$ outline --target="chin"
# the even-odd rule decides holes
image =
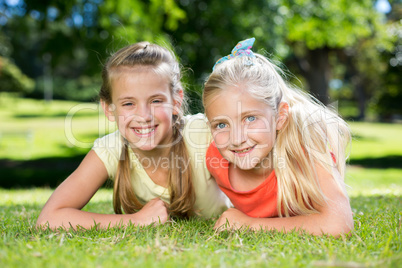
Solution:
[[[238,168],[242,170],[250,170],[255,168],[257,166],[252,164],[254,163],[250,163],[250,160],[245,158],[243,159],[231,159],[234,161],[229,161]]]
[[[242,170],[251,170],[255,168],[257,167],[254,165],[247,165],[241,164],[243,165],[239,165],[235,163],[233,164],[237,167],[235,168],[238,168]]]
[[[138,146],[137,149],[144,151],[151,151],[155,149],[156,148],[158,147],[154,145],[141,145],[143,146]]]

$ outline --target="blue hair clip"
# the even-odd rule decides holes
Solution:
[[[216,65],[217,65],[223,62],[231,59],[235,57],[249,56],[250,57],[255,58],[255,56],[251,49],[255,41],[255,37],[241,41],[232,49],[231,54],[221,58],[217,61],[213,67],[213,71],[215,69]],[[252,65],[252,61],[248,61],[247,67],[248,66]]]

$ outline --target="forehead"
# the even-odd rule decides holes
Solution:
[[[262,113],[264,113],[272,110],[268,104],[262,100],[257,98],[248,92],[247,88],[243,86],[231,86],[219,91],[211,97],[205,109],[208,118],[211,119],[217,116],[224,116],[235,117],[240,115],[249,111],[259,111]]]
[[[110,81],[112,89],[112,99],[118,98],[122,96],[128,96],[136,98],[145,96],[150,95],[161,94],[170,96],[170,82],[167,76],[156,73],[155,72],[152,67],[137,66],[139,67],[120,67],[116,70],[113,70],[110,75]]]

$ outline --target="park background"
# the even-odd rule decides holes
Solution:
[[[358,267],[381,266],[397,267],[401,264],[402,116],[402,1],[398,0],[232,0],[147,0],[0,0],[0,263],[11,267],[30,266],[107,266],[111,264],[133,263],[145,266],[244,266],[248,264],[263,266],[269,262],[279,266],[333,266]],[[201,97],[203,83],[217,59],[228,54],[237,42],[250,37],[256,37],[255,50],[281,63],[294,75],[289,77],[290,81],[310,92],[322,102],[335,108],[350,124],[353,134],[346,180],[355,218],[355,231],[350,239],[318,238],[293,234],[230,232],[217,235],[212,231],[213,221],[178,221],[163,227],[140,228],[132,227],[131,233],[117,229],[103,232],[92,230],[50,232],[35,230],[35,220],[53,189],[77,167],[96,139],[114,130],[115,126],[107,121],[98,103],[97,95],[101,81],[100,72],[107,57],[120,48],[132,43],[145,40],[173,48],[183,67],[186,92],[190,99],[191,113],[202,112]],[[112,214],[111,189],[106,185],[84,209]],[[96,253],[109,252],[94,259]],[[71,263],[64,262],[72,256]]]

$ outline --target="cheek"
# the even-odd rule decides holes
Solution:
[[[162,121],[169,121],[169,123],[172,119],[173,114],[173,110],[171,106],[158,106],[153,109],[153,116],[159,120]]]
[[[246,133],[247,137],[258,137],[256,136],[265,137],[271,137],[275,132],[272,130],[274,129],[272,125],[270,125],[270,122],[265,120],[259,120],[254,123],[249,125],[247,128]]]
[[[127,109],[117,109],[114,113],[116,120],[117,121],[119,125],[123,125],[128,123],[133,120],[135,116],[134,112]]]
[[[212,133],[215,143],[218,148],[222,148],[228,146],[230,141],[230,135],[229,131],[222,131],[218,132],[214,132]]]

